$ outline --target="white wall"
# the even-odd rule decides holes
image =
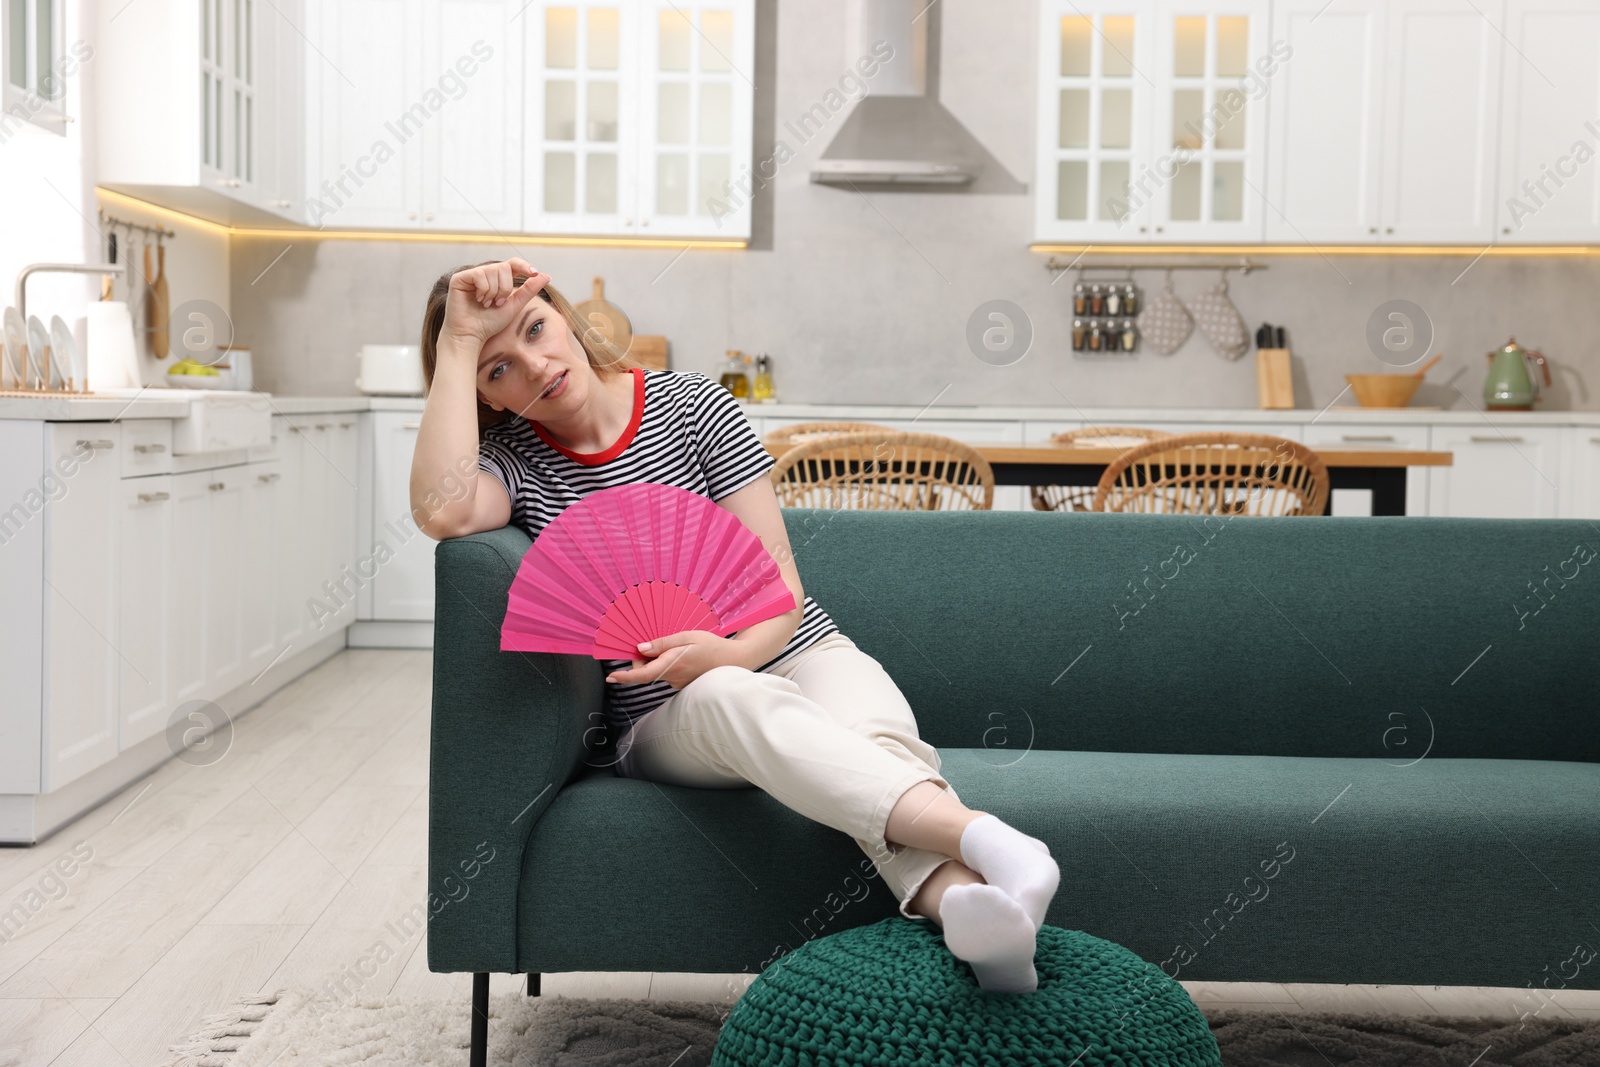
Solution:
[[[44,261],[80,263],[93,254],[92,115],[85,115],[84,101],[92,99],[92,57],[65,79],[65,109],[76,120],[63,125],[44,126],[0,114],[0,305],[11,306],[17,273],[25,264]],[[99,278],[35,277],[28,285],[29,311],[48,323],[50,314],[61,314],[82,338],[83,304],[91,292],[98,293]],[[64,39],[69,46],[78,41],[93,45],[85,36],[93,31],[92,0],[70,0],[65,6]],[[0,24],[0,50],[8,46],[5,27]]]
[[[101,205],[95,191],[94,40],[94,0],[68,0],[64,32],[67,52],[84,57],[66,79],[66,110],[74,122],[45,126],[0,115],[0,307],[13,305],[16,276],[26,264],[42,262],[103,262],[107,253],[107,232],[100,228],[97,210]],[[172,306],[194,299],[209,300],[226,312],[229,305],[229,240],[221,229],[187,222],[107,197],[106,212],[128,221],[164,225],[179,235],[168,241],[166,264]],[[34,275],[27,284],[28,310],[46,322],[57,313],[72,327],[80,345],[84,344],[84,304],[99,297],[100,276]],[[132,301],[141,354],[141,381],[160,383],[171,358],[159,363],[150,356],[140,298],[143,288],[137,271],[115,280],[114,298]],[[0,50],[7,45],[4,20],[0,19]]]

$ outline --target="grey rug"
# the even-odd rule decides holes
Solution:
[[[1558,1019],[1510,1020],[1313,1013],[1297,1014],[1229,1009],[1206,1013],[1228,1067],[1600,1067],[1600,1022]],[[462,1067],[470,1044],[467,1002],[376,998],[328,1005],[292,989],[241,1000],[233,1009],[207,1018],[201,1030],[173,1049],[170,1067],[298,1067],[353,1062],[369,1067]],[[719,1003],[503,995],[490,998],[489,1064],[511,1067],[706,1067],[728,1007]]]

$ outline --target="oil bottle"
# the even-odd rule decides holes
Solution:
[[[735,398],[746,399],[750,396],[751,388],[750,381],[744,369],[745,359],[739,350],[727,350],[727,358],[725,368],[720,379],[720,384],[727,389]]]

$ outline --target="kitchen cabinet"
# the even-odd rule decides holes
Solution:
[[[1429,516],[1525,518],[1556,518],[1564,431],[1556,427],[1493,426],[1486,421],[1480,426],[1433,426],[1430,447],[1454,453],[1454,465],[1429,470]]]
[[[1595,242],[1600,239],[1600,169],[1593,158],[1600,129],[1600,10],[1592,0],[1515,0],[1508,5],[1505,33],[1510,51],[1505,58],[1503,106],[1499,154],[1498,242],[1523,244]]]
[[[45,456],[48,468],[61,473],[60,490],[49,494],[42,510],[44,541],[43,633],[45,645],[41,792],[57,790],[118,754],[117,556],[111,540],[117,528],[117,500],[119,425],[113,422],[47,423]]]
[[[1263,224],[1261,197],[1266,157],[1266,105],[1257,64],[1275,68],[1278,62],[1267,48],[1268,6],[1265,0],[1234,0],[1200,9],[1170,1],[1078,3],[1074,0],[1044,0],[1040,9],[1036,236],[1041,240],[1145,242],[1158,241],[1260,241]]]
[[[275,461],[248,464],[243,469],[243,530],[238,542],[240,559],[249,562],[238,572],[241,600],[246,609],[240,612],[240,644],[243,667],[242,679],[247,682],[276,657],[282,645],[279,641],[275,605],[281,574],[281,559],[277,551],[275,520],[280,511],[293,509],[284,489],[280,464]]]
[[[1266,239],[1283,243],[1490,243],[1494,238],[1495,200],[1502,50],[1499,0],[1471,7],[1448,0],[1354,0],[1331,7],[1320,0],[1274,0],[1272,36],[1293,51],[1271,82]]]
[[[322,60],[308,64],[305,85],[310,107],[306,127],[307,222],[319,227],[502,231],[520,229],[521,135],[523,116],[520,99],[521,53],[515,7],[502,0],[328,0],[314,5],[307,24],[308,40]]]
[[[174,708],[171,669],[173,665],[177,569],[194,558],[176,539],[173,475],[162,474],[145,477],[122,477],[117,487],[119,510],[116,537],[119,575],[117,585],[119,650],[118,751],[126,750],[163,731]],[[125,431],[133,429],[132,423],[123,425]],[[170,425],[152,420],[151,425]]]
[[[1567,518],[1600,519],[1600,426],[1574,426],[1565,429],[1566,444],[1562,463],[1567,476],[1561,494],[1561,516]]]
[[[613,0],[609,2],[535,1],[525,14],[526,89],[525,228],[532,232],[605,234],[645,237],[749,238],[750,229],[754,72],[754,0]]]
[[[225,222],[301,221],[302,98],[301,0],[140,0],[138,4],[99,5],[94,57],[96,96],[96,180],[107,188]]]
[[[1499,127],[1503,2],[1490,0],[1464,5],[1455,0],[1391,0],[1387,3],[1385,113],[1381,190],[1382,240],[1403,243],[1469,243],[1486,245],[1494,241],[1496,152]]]
[[[434,553],[438,542],[417,530],[410,508],[410,476],[420,419],[417,412],[379,411],[370,414],[373,442],[373,481],[372,544],[384,543],[392,554],[372,578],[372,603],[369,619],[433,623],[434,613]]]
[[[1310,447],[1323,446],[1428,449],[1430,434],[1428,425],[1385,424],[1378,426],[1342,425],[1319,422],[1305,425],[1297,439]],[[1409,516],[1427,515],[1429,503],[1429,479],[1431,472],[1442,468],[1412,467],[1407,470],[1405,512]],[[1331,494],[1332,516],[1371,516],[1371,491],[1362,489],[1332,489]]]
[[[1380,234],[1379,200],[1386,3],[1382,0],[1349,0],[1330,7],[1326,0],[1274,0],[1272,11],[1274,42],[1283,42],[1293,55],[1270,80],[1265,237],[1271,243],[1377,241]]]

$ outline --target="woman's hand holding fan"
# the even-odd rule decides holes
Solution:
[[[737,517],[700,495],[671,486],[645,483],[601,490],[568,507],[542,531],[524,557],[509,591],[500,647],[506,651],[546,651],[635,661],[634,671],[617,671],[616,681],[631,682],[671,674],[692,677],[721,662],[735,662],[713,643],[749,626],[795,609],[796,601],[772,555]],[[650,655],[684,648],[658,671],[640,662],[643,642],[651,642]]]

